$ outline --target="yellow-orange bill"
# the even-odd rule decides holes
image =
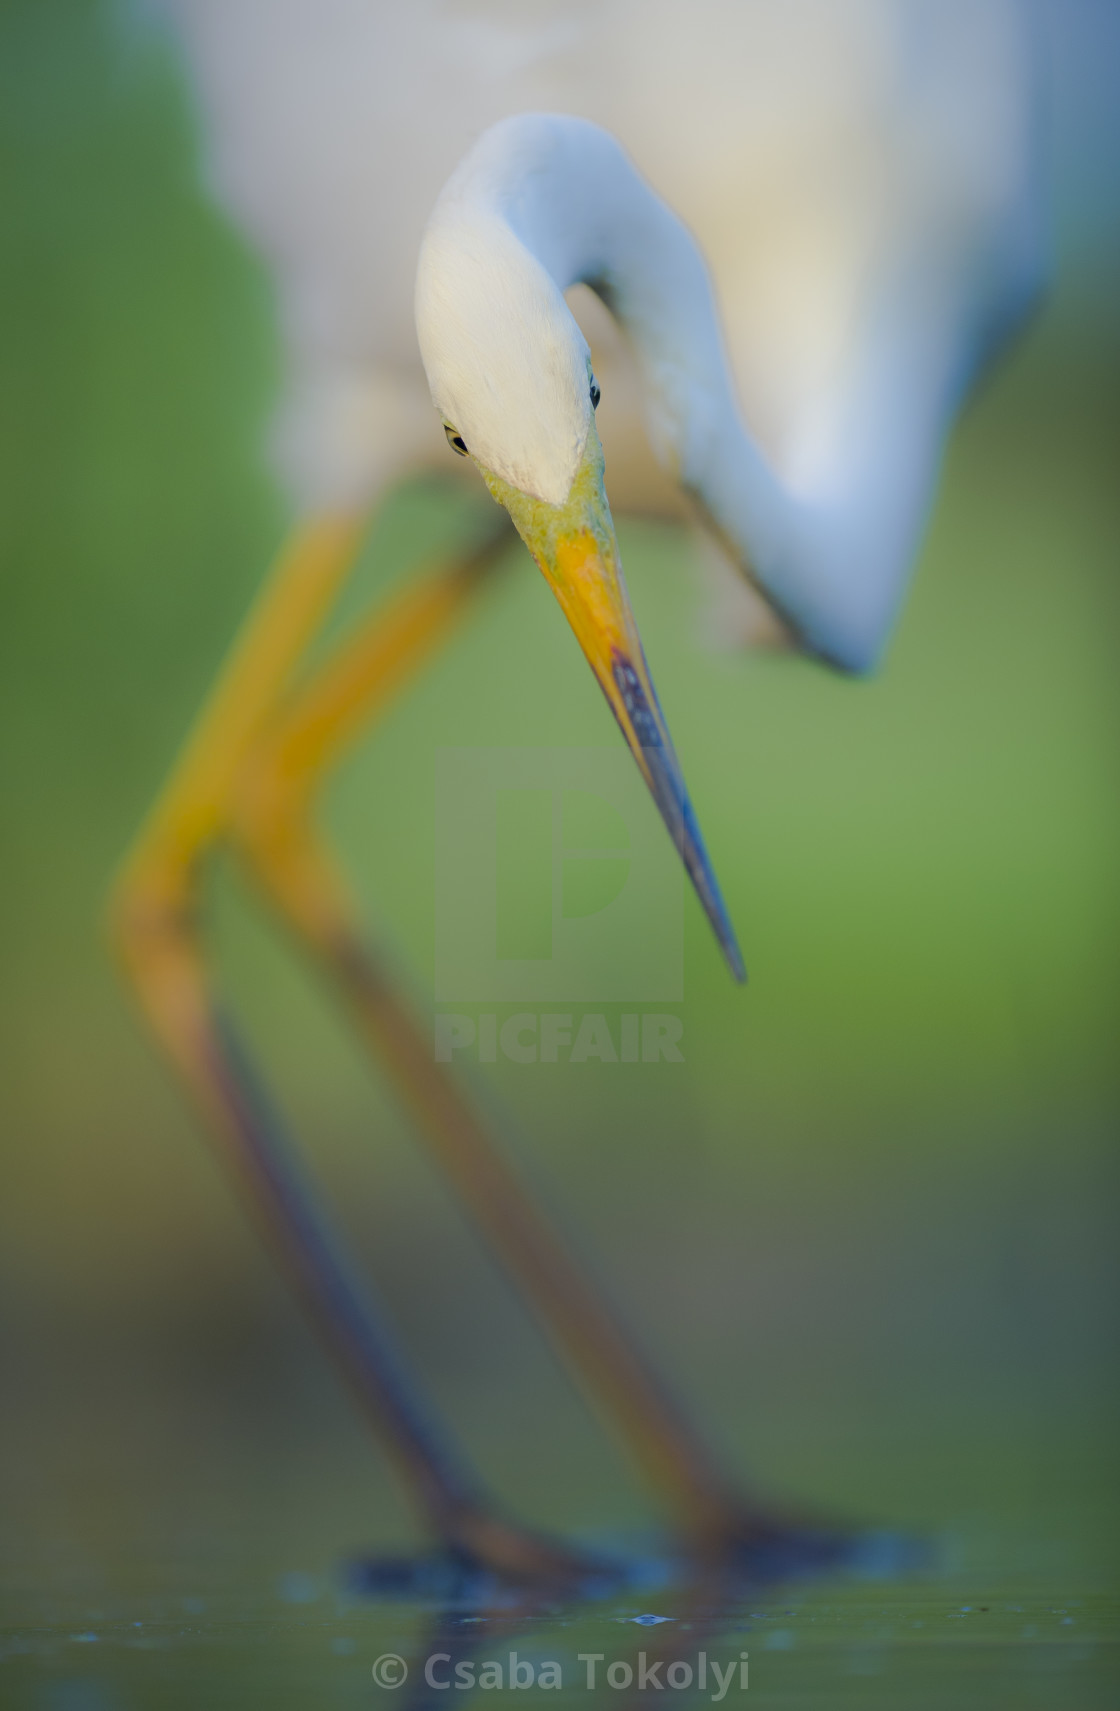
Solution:
[[[524,494],[482,470],[494,496],[506,507],[557,599],[605,695],[674,842],[736,981],[747,979],[742,957],[699,829],[650,675],[629,601],[602,478],[602,451],[593,424],[581,466],[565,504],[557,506]]]

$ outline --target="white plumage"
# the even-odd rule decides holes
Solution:
[[[709,267],[733,380],[743,453],[717,437],[703,506],[733,558],[753,567],[811,646],[854,668],[873,661],[889,624],[933,490],[941,446],[960,394],[980,358],[1017,319],[1037,287],[1042,257],[1030,45],[1014,0],[484,0],[170,0],[196,72],[214,186],[274,269],[289,361],[288,390],[275,437],[279,462],[302,507],[353,506],[415,468],[452,465],[428,392],[413,323],[414,280],[424,225],[448,176],[486,127],[509,114],[540,111],[588,117],[616,137],[650,185],[692,232]],[[589,336],[604,399],[600,420],[613,507],[680,512],[681,502],[664,432],[651,423],[668,470],[650,452],[649,389],[611,319],[585,289],[569,297]],[[555,491],[572,448],[561,438],[541,479]],[[537,445],[519,468],[546,467],[549,451]],[[579,197],[558,219],[581,217]]]

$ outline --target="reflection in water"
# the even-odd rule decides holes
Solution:
[[[709,1592],[695,1587],[663,1594],[673,1614],[612,1609],[607,1618],[616,1630],[589,1642],[571,1637],[582,1616],[605,1615],[594,1607],[512,1608],[501,1603],[465,1612],[458,1607],[442,1608],[420,1632],[409,1666],[406,1711],[423,1711],[445,1703],[448,1691],[455,1691],[458,1703],[495,1690],[570,1692],[590,1703],[603,1700],[620,1709],[653,1691],[668,1691],[682,1702],[700,1697],[718,1703],[738,1697],[749,1686],[748,1620],[741,1605],[734,1609],[712,1605]]]
[[[502,1579],[466,1560],[446,1553],[373,1559],[354,1565],[347,1578],[357,1595],[386,1604],[428,1605],[429,1611],[407,1653],[384,1653],[371,1664],[374,1681],[385,1692],[405,1687],[401,1711],[429,1711],[455,1692],[457,1703],[493,1691],[571,1692],[588,1701],[604,1700],[620,1710],[654,1692],[668,1692],[675,1702],[732,1702],[749,1689],[752,1622],[766,1621],[765,1650],[792,1650],[796,1635],[753,1610],[756,1603],[829,1570],[886,1581],[918,1566],[930,1554],[914,1540],[887,1533],[790,1532],[775,1538],[747,1564],[702,1567],[655,1551],[588,1554],[588,1577],[572,1600]],[[585,1622],[601,1630],[594,1647],[573,1637]],[[640,1596],[657,1603],[657,1610],[617,1602]]]
[[[8,1711],[197,1711],[200,1706],[299,1711],[370,1707],[391,1711],[487,1705],[493,1692],[518,1692],[535,1704],[628,1711],[633,1705],[750,1707],[754,1699],[816,1711],[898,1711],[901,1706],[986,1711],[995,1703],[1092,1711],[1113,1703],[1115,1612],[1088,1557],[1032,1561],[1020,1535],[985,1531],[917,1571],[905,1539],[861,1540],[846,1568],[719,1585],[683,1577],[679,1566],[654,1552],[625,1556],[628,1579],[590,1597],[553,1599],[482,1581],[443,1558],[364,1565],[360,1596],[353,1579],[228,1561],[218,1540],[203,1556],[188,1558],[169,1536],[166,1559],[121,1561],[114,1576],[70,1556],[52,1562],[50,1576],[26,1557],[4,1570],[0,1660],[0,1704]]]

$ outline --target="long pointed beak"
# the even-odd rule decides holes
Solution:
[[[681,858],[736,981],[745,981],[746,974],[739,946],[710,863],[651,678],[625,584],[616,538],[603,483],[603,453],[592,421],[582,463],[566,502],[555,506],[515,489],[479,465],[493,495],[507,510],[556,597],[604,693]]]

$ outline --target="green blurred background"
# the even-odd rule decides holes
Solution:
[[[1110,1449],[1117,1422],[1109,1348],[1115,1328],[1116,801],[1114,767],[1120,472],[1120,333],[1115,154],[1087,8],[1070,8],[1075,43],[1057,44],[1059,278],[1047,304],[956,430],[913,593],[882,677],[856,686],[800,664],[706,655],[693,640],[697,593],[685,536],[624,522],[621,541],[650,657],[752,972],[749,989],[732,990],[694,902],[687,902],[683,1065],[496,1065],[485,1074],[518,1158],[737,1464],[779,1490],[852,1515],[960,1531],[977,1559],[1097,1577],[1116,1521]],[[2,391],[3,1043],[0,1262],[6,1399],[0,1464],[9,1551],[51,1576],[94,1580],[194,1552],[326,1571],[345,1548],[410,1538],[410,1519],[341,1387],[269,1266],[198,1130],[139,1028],[107,957],[101,923],[107,886],[284,531],[288,512],[261,455],[280,362],[266,276],[200,190],[190,104],[167,43],[111,5],[6,0],[0,9],[3,157]],[[231,991],[329,1198],[388,1301],[434,1396],[504,1496],[533,1520],[571,1529],[640,1523],[648,1502],[537,1340],[315,983],[234,873],[220,868],[210,890],[214,936]],[[464,630],[330,786],[327,814],[350,874],[423,1003],[432,978],[433,752],[444,744],[610,745],[618,739],[538,576],[517,557]],[[462,507],[427,488],[402,494],[378,522],[348,609],[457,533]]]

